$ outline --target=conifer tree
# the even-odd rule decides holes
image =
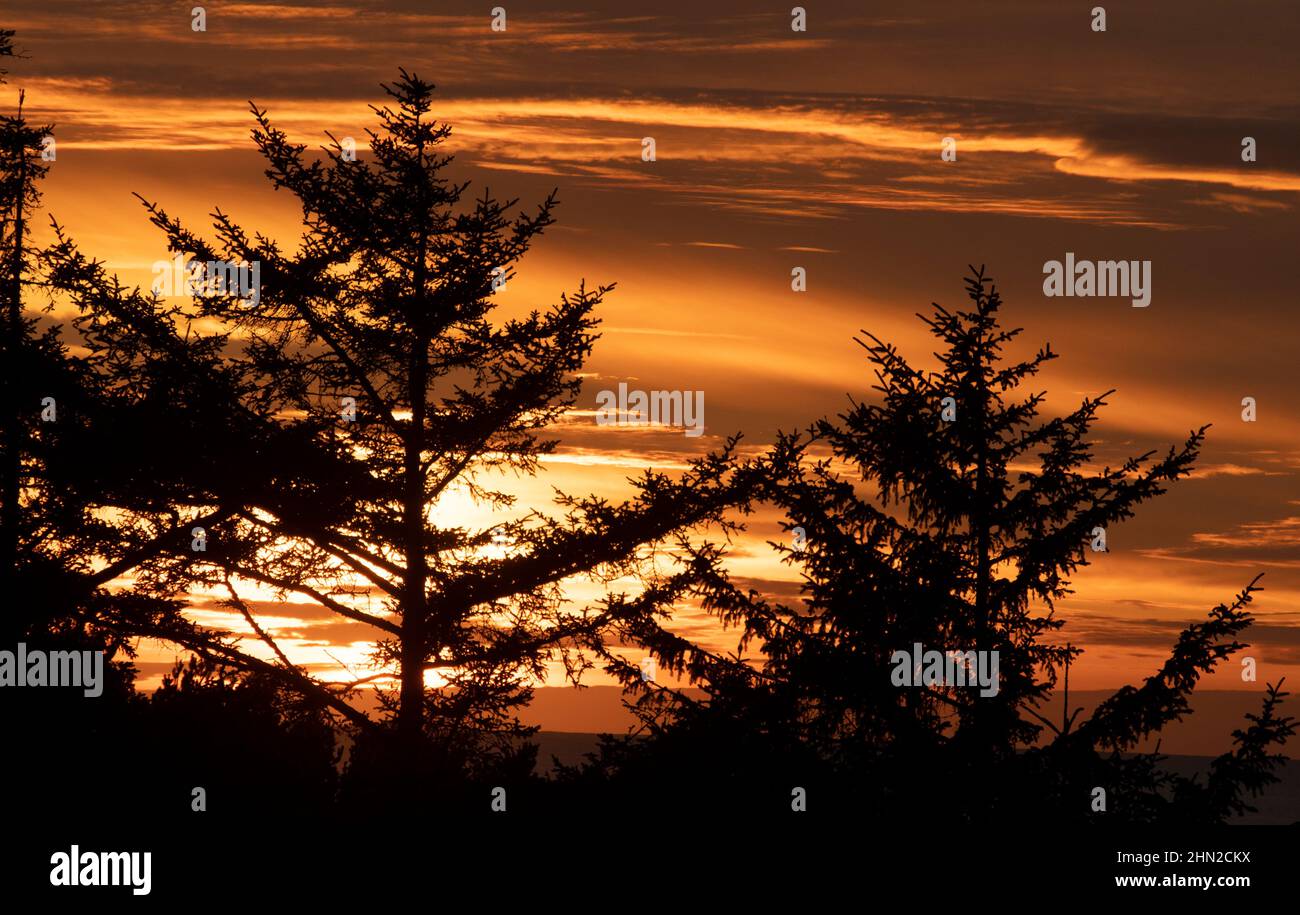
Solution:
[[[301,205],[304,235],[295,252],[215,211],[213,242],[191,231],[153,202],[146,205],[172,250],[202,263],[258,264],[261,279],[256,294],[213,287],[198,296],[200,314],[230,332],[233,365],[252,386],[245,399],[275,413],[283,429],[345,464],[340,477],[324,474],[327,491],[299,503],[244,505],[212,525],[201,564],[207,583],[228,589],[231,605],[247,611],[239,582],[256,582],[370,628],[381,672],[328,688],[343,702],[353,687],[387,683],[378,728],[359,710],[350,715],[363,734],[353,761],[437,783],[495,770],[526,771],[532,765],[515,712],[552,659],[577,677],[612,622],[668,604],[687,582],[671,577],[646,588],[613,592],[595,607],[570,604],[561,585],[573,576],[592,575],[607,582],[637,570],[653,544],[720,519],[727,506],[740,503],[756,475],[734,459],[734,439],[677,478],[647,471],[629,502],[559,496],[560,516],[518,511],[498,482],[501,474],[533,474],[557,442],[543,436],[576,400],[580,370],[595,340],[593,311],[612,286],[580,287],[547,309],[500,319],[495,296],[533,240],[552,222],[554,193],[531,216],[486,193],[466,203],[467,185],[446,178],[448,126],[432,119],[433,86],[404,71],[387,93],[365,155],[334,140],[321,156],[310,156],[254,105],[255,139],[274,187],[291,192]],[[482,531],[434,513],[442,501],[456,491],[514,515]],[[291,662],[249,613],[248,619],[284,668]],[[324,510],[319,501],[345,503],[342,511]],[[425,681],[431,671],[442,681],[436,689]]]
[[[0,689],[0,716],[11,751],[0,760],[0,783],[11,789],[7,802],[14,818],[134,816],[153,802],[174,814],[181,800],[157,793],[153,750],[164,752],[180,774],[195,767],[134,689],[132,628],[157,636],[183,621],[167,594],[148,586],[108,589],[108,582],[133,570],[172,538],[136,510],[148,502],[164,520],[177,510],[165,497],[175,474],[164,470],[145,479],[148,458],[167,446],[156,430],[176,423],[143,422],[142,410],[159,392],[143,374],[115,378],[123,351],[80,331],[79,322],[59,323],[49,317],[53,298],[59,296],[57,268],[68,243],[48,247],[32,241],[41,202],[39,184],[50,168],[53,127],[30,124],[24,112],[25,93],[19,92],[17,112],[0,118],[0,258],[3,267],[3,331],[0,335],[0,453],[4,483],[0,498],[0,643],[8,653],[21,644],[29,657],[44,652],[104,651],[107,659],[93,699],[74,689]],[[202,702],[213,690],[193,688],[168,706],[199,731],[216,718]],[[169,324],[165,347],[178,357],[185,349]],[[0,55],[13,56],[12,31],[0,31]],[[115,342],[127,340],[126,323],[111,323]],[[316,710],[317,735],[331,735],[320,709]],[[259,744],[266,756],[287,742],[273,739]],[[267,708],[261,718],[284,717],[278,708]],[[332,747],[316,755],[328,769]],[[82,345],[91,355],[72,355],[72,344]]]
[[[22,110],[24,98],[20,92],[17,114],[0,117],[0,248],[3,252],[4,315],[3,346],[4,367],[0,397],[3,419],[0,423],[2,462],[0,469],[0,577],[0,587],[11,593],[17,583],[15,574],[21,542],[22,514],[20,503],[26,444],[34,414],[25,409],[26,344],[29,331],[22,312],[23,291],[31,266],[30,217],[40,198],[37,184],[47,170],[40,156],[41,137],[48,131],[28,125]],[[0,56],[13,56],[12,31],[0,31]]]
[[[1138,688],[1124,687],[1083,722],[1051,716],[1044,705],[1063,667],[1080,649],[1060,645],[1057,602],[1070,593],[1069,576],[1088,560],[1097,537],[1189,472],[1206,435],[1203,427],[1161,456],[1149,453],[1096,469],[1089,433],[1109,393],[1089,398],[1065,416],[1040,418],[1045,393],[1024,391],[1029,380],[1056,354],[1046,345],[1028,360],[1010,362],[1003,351],[1021,332],[1000,326],[1000,295],[980,268],[966,281],[970,307],[920,316],[939,343],[937,371],[915,369],[894,347],[869,334],[860,341],[875,371],[877,396],[801,434],[782,435],[764,497],[784,511],[786,530],[802,535],[774,546],[803,576],[801,606],[789,606],[733,584],[716,549],[690,551],[704,606],[761,650],[755,661],[711,654],[645,617],[631,622],[624,632],[706,691],[707,702],[662,689],[643,698],[640,709],[653,740],[608,744],[602,765],[632,782],[668,771],[730,772],[745,789],[795,773],[836,783],[837,806],[934,811],[968,819],[1029,817],[1104,818],[1090,803],[1095,786],[1109,790],[1111,817],[1213,823],[1245,808],[1244,794],[1271,782],[1276,746],[1293,731],[1291,720],[1277,715],[1281,684],[1269,687],[1263,708],[1202,783],[1160,771],[1154,755],[1133,753],[1139,742],[1189,712],[1188,698],[1199,677],[1238,649],[1256,584],[1185,631],[1165,665]],[[997,651],[1000,661],[995,696],[970,687],[897,680],[896,652],[916,645],[940,651]],[[640,688],[633,671],[616,666],[630,687]],[[694,762],[667,763],[684,747]]]
[[[0,121],[0,236],[5,262],[4,389],[0,442],[5,476],[0,517],[4,554],[0,569],[12,600],[2,621],[6,633],[18,639],[75,631],[107,641],[112,651],[131,652],[131,636],[191,630],[176,612],[178,589],[144,573],[135,587],[107,589],[109,584],[164,554],[182,555],[195,526],[231,514],[232,493],[251,503],[267,491],[278,492],[276,470],[312,466],[305,453],[287,441],[265,444],[279,427],[242,403],[247,390],[237,374],[221,364],[225,337],[191,334],[179,310],[116,281],[98,262],[86,259],[51,217],[54,244],[33,245],[31,227],[40,205],[39,183],[50,167],[42,154],[54,128],[29,125],[20,109]],[[242,430],[241,454],[249,447],[269,452],[254,472],[211,442],[213,429]],[[56,302],[82,312],[68,323],[50,318]],[[196,508],[217,504],[207,516]]]

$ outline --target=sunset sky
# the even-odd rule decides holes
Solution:
[[[1300,676],[1300,405],[1295,252],[1300,249],[1300,5],[1242,2],[1107,3],[1107,32],[1091,31],[1090,2],[807,2],[808,32],[790,31],[790,3],[512,3],[505,32],[492,32],[490,10],[496,3],[206,3],[207,32],[191,31],[191,2],[17,0],[3,9],[26,59],[13,62],[3,91],[7,111],[25,88],[29,119],[56,124],[57,156],[44,187],[44,203],[88,254],[147,287],[152,263],[169,256],[132,191],[196,225],[217,205],[247,227],[291,244],[299,237],[296,206],[288,194],[272,191],[250,139],[250,99],[294,139],[356,138],[361,156],[379,85],[402,66],[437,84],[456,172],[497,195],[538,203],[553,186],[560,192],[557,220],[502,294],[508,308],[550,304],[579,284],[616,282],[577,408],[545,475],[520,486],[526,504],[544,508],[552,488],[617,497],[645,466],[670,469],[742,430],[753,448],[867,395],[873,380],[853,336],[865,328],[927,367],[934,347],[915,313],[935,302],[961,306],[967,264],[986,264],[1005,300],[1005,319],[1025,328],[1020,355],[1048,341],[1060,354],[1033,386],[1048,391],[1047,409],[1068,412],[1085,396],[1118,389],[1097,428],[1099,463],[1178,443],[1193,428],[1212,423],[1195,477],[1140,510],[1135,520],[1109,531],[1110,551],[1074,579],[1076,594],[1059,607],[1069,626],[1061,634],[1088,651],[1070,673],[1079,689],[1116,687],[1154,673],[1183,626],[1230,599],[1258,573],[1257,623],[1247,633],[1261,684],[1243,684],[1235,661],[1207,683],[1216,689],[1257,688],[1284,675]],[[594,422],[595,392],[626,380],[632,388],[705,391],[706,433],[601,427]],[[295,656],[323,674],[362,662],[369,630],[300,605],[257,603]],[[1134,309],[1127,298],[1045,298],[1043,264],[1064,257],[1152,261],[1152,304]],[[781,537],[777,517],[761,512],[736,544],[731,569],[743,583],[797,600],[796,577],[763,542]],[[715,646],[732,644],[706,617],[685,609],[680,627]],[[147,651],[141,662],[144,686],[155,683],[171,650]],[[194,612],[211,623],[226,617],[200,594]],[[790,291],[791,268],[807,268],[807,293]],[[1258,422],[1241,421],[1241,398],[1258,401]],[[1241,161],[1242,137],[1256,138],[1259,160]],[[957,139],[957,161],[939,157],[943,137]],[[642,137],[654,137],[658,160],[642,161]]]

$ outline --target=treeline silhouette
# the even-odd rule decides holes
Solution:
[[[32,243],[48,127],[28,124],[21,107],[0,124],[0,240],[4,249],[3,502],[0,506],[0,647],[104,649],[111,661],[102,698],[61,690],[3,689],[6,790],[18,803],[163,817],[191,810],[193,787],[204,787],[210,817],[393,818],[417,827],[433,812],[493,815],[491,788],[505,787],[510,812],[685,810],[782,815],[802,788],[810,812],[943,814],[955,822],[1070,821],[1223,822],[1267,784],[1292,726],[1275,685],[1203,782],[1171,776],[1135,745],[1184,713],[1198,678],[1239,649],[1255,584],[1184,631],[1159,674],[1117,693],[1085,722],[1041,707],[1075,649],[1053,641],[1064,622],[1053,613],[1092,536],[1190,472],[1205,430],[1165,454],[1090,473],[1088,435],[1104,395],[1059,418],[1039,419],[1043,395],[1016,393],[1054,353],[1008,363],[996,289],[980,268],[967,279],[968,308],[922,316],[940,345],[941,370],[922,373],[875,336],[863,341],[879,394],[745,459],[734,436],[676,476],[646,471],[625,502],[567,494],[485,531],[436,520],[432,508],[453,491],[501,509],[517,509],[492,475],[537,473],[553,423],[576,402],[607,285],[586,287],[524,317],[500,319],[494,294],[552,218],[554,194],[530,214],[446,177],[448,126],[432,119],[433,86],[404,71],[386,91],[364,156],[334,138],[318,155],[293,142],[255,105],[253,135],[271,183],[301,203],[302,241],[287,247],[215,210],[208,238],[141,198],[171,252],[204,264],[260,266],[257,289],[211,283],[178,300],[122,284],[51,219],[52,244]],[[559,661],[574,681],[599,666],[624,682],[643,726],[632,736],[608,737],[587,764],[537,776],[535,732],[517,717],[547,664]],[[378,674],[332,683],[297,665],[259,622],[249,583],[369,630]],[[773,545],[804,578],[802,601],[787,607],[730,580],[722,542],[759,503],[781,509],[791,541]],[[892,653],[918,642],[929,648],[999,652],[1001,686],[994,696],[944,685],[900,689],[891,682]],[[759,649],[760,662],[713,653],[671,629],[673,607],[693,599]],[[151,696],[135,689],[132,660],[140,639],[158,640],[189,655]],[[632,644],[706,692],[707,702],[647,682],[619,650]],[[185,614],[189,594],[216,592],[253,635],[242,639]],[[568,601],[564,582],[582,576],[606,586],[593,605]],[[48,316],[52,302],[76,312],[65,324]],[[357,700],[378,688],[378,712]],[[668,572],[646,558],[673,556]]]

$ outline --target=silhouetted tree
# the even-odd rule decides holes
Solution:
[[[272,776],[280,806],[320,781],[331,789],[336,751],[320,697],[292,699],[262,674],[224,671],[211,664],[188,667],[152,701],[135,692],[135,640],[142,635],[223,650],[233,643],[228,634],[199,630],[182,615],[183,579],[154,574],[159,555],[183,556],[194,523],[207,523],[194,504],[225,506],[234,491],[245,505],[272,491],[282,503],[279,470],[312,471],[312,457],[289,442],[266,443],[282,430],[274,421],[243,406],[239,375],[220,365],[224,339],[186,335],[163,303],[108,278],[100,264],[84,259],[56,223],[54,245],[33,245],[30,227],[40,205],[39,182],[50,168],[42,155],[53,128],[27,123],[20,92],[18,112],[0,119],[0,244],[4,291],[0,423],[0,546],[0,647],[12,652],[20,641],[31,651],[105,651],[102,694],[90,698],[77,689],[0,689],[0,719],[15,751],[0,759],[0,780],[9,792],[11,812],[29,808],[40,817],[131,817],[148,810],[176,812],[189,806],[189,790],[166,792],[157,771],[162,759],[179,781],[238,787],[223,794],[214,811],[246,804],[279,760],[279,780]],[[186,746],[179,722],[211,741],[233,738],[238,746]],[[84,313],[61,324],[49,316],[56,298]],[[239,444],[210,442],[213,429],[240,430]],[[314,743],[293,738],[308,720],[315,724]],[[12,32],[0,32],[0,55],[10,54]],[[244,701],[213,701],[218,688]],[[231,771],[232,753],[246,762],[242,772]],[[268,456],[249,463],[260,448]]]
[[[172,249],[203,263],[258,264],[261,277],[257,291],[212,288],[196,297],[203,317],[218,320],[241,350],[227,359],[253,386],[244,399],[274,411],[284,430],[348,465],[343,475],[327,471],[315,479],[327,489],[295,503],[242,505],[210,525],[201,581],[223,588],[284,669],[294,667],[239,595],[240,582],[252,582],[310,602],[373,631],[380,673],[330,685],[336,708],[359,686],[394,679],[398,688],[381,693],[384,727],[375,728],[358,707],[348,715],[360,731],[352,768],[416,777],[432,786],[489,772],[525,772],[532,765],[515,712],[550,659],[561,661],[575,678],[613,621],[662,605],[687,585],[673,577],[631,594],[616,592],[598,606],[571,606],[560,585],[572,576],[589,575],[608,581],[640,569],[644,549],[672,535],[718,520],[755,477],[733,460],[734,440],[675,479],[648,471],[627,503],[560,496],[561,518],[534,511],[484,530],[471,530],[432,511],[456,491],[495,508],[511,509],[513,498],[496,488],[493,474],[532,474],[556,443],[541,436],[572,404],[580,387],[579,371],[595,340],[593,310],[611,287],[580,288],[546,310],[494,321],[494,294],[532,242],[552,221],[553,193],[533,215],[509,215],[516,202],[483,197],[462,206],[466,185],[445,178],[447,126],[430,118],[433,86],[405,73],[387,92],[393,106],[376,107],[381,128],[370,133],[368,157],[334,142],[322,158],[309,157],[254,106],[255,138],[275,187],[293,192],[302,206],[304,235],[296,254],[215,212],[215,243],[192,233],[154,204],[146,204]],[[436,671],[446,685],[427,687],[428,672]],[[246,663],[225,650],[222,660]]]
[[[20,92],[17,114],[0,117],[0,245],[3,249],[4,337],[3,413],[0,429],[3,456],[0,471],[0,576],[0,586],[7,591],[13,589],[23,521],[20,505],[23,458],[29,425],[37,418],[22,397],[29,392],[22,389],[28,327],[22,315],[22,296],[32,255],[29,234],[29,217],[41,198],[37,185],[47,170],[40,156],[41,137],[49,130],[28,125],[22,110],[24,98]],[[0,33],[0,54],[12,55],[11,32]]]
[[[1054,354],[1047,345],[1026,361],[1006,361],[1002,350],[1021,333],[999,327],[1000,297],[981,268],[966,281],[971,307],[920,316],[940,343],[938,371],[916,370],[892,346],[869,334],[862,343],[877,374],[876,402],[855,402],[837,421],[821,420],[804,435],[782,435],[775,449],[775,474],[763,496],[783,510],[793,542],[772,545],[803,573],[803,604],[792,608],[731,583],[716,548],[687,547],[705,607],[762,649],[758,661],[714,655],[645,617],[629,621],[623,636],[646,646],[665,667],[685,674],[708,694],[704,702],[670,690],[651,690],[639,703],[649,736],[606,744],[600,767],[566,775],[579,783],[615,772],[627,783],[690,791],[664,773],[709,773],[708,791],[730,781],[753,807],[755,786],[815,780],[834,787],[836,809],[928,811],[965,819],[1040,817],[1088,819],[1093,787],[1109,791],[1109,818],[1214,822],[1242,809],[1241,794],[1265,785],[1277,756],[1268,752],[1294,730],[1275,710],[1282,693],[1270,686],[1264,708],[1202,783],[1160,772],[1157,756],[1132,753],[1140,740],[1185,714],[1196,679],[1239,648],[1253,586],[1185,631],[1162,669],[1138,688],[1125,687],[1077,726],[1074,713],[1058,727],[1041,709],[1063,663],[1080,650],[1051,645],[1050,636],[1064,624],[1054,611],[1093,538],[1189,472],[1204,438],[1204,427],[1157,460],[1152,452],[1094,472],[1088,434],[1107,395],[1088,399],[1065,417],[1039,419],[1044,393],[1021,394],[1022,387]],[[1000,659],[997,695],[953,685],[895,686],[895,652],[917,644],[941,651],[997,651]],[[631,689],[645,689],[632,669],[610,660]],[[1033,748],[1046,728],[1051,741]]]
[[[169,641],[249,670],[295,679],[296,687],[346,715],[353,709],[294,667],[248,655],[229,632],[198,626],[182,612],[204,553],[195,549],[196,531],[205,532],[243,510],[345,518],[356,474],[335,448],[319,447],[298,429],[287,429],[276,420],[275,408],[257,397],[255,384],[227,358],[227,335],[196,332],[184,306],[121,284],[98,262],[85,258],[56,222],[55,241],[42,255],[47,285],[81,313],[66,330],[88,355],[66,361],[77,373],[67,385],[60,422],[43,431],[48,441],[32,483],[52,492],[36,501],[43,505],[66,503],[57,536],[47,537],[40,551],[51,574],[41,587],[59,598],[44,605],[76,609],[80,619],[110,632],[127,646],[142,636]]]
[[[4,384],[0,436],[4,478],[0,503],[0,573],[5,593],[13,598],[0,626],[8,637],[29,638],[85,627],[108,602],[124,607],[127,597],[110,595],[102,586],[132,568],[140,547],[157,533],[137,530],[118,512],[109,517],[103,509],[125,507],[129,499],[164,488],[167,473],[143,479],[137,462],[157,448],[156,434],[129,437],[131,412],[154,393],[145,377],[114,380],[113,369],[121,354],[97,347],[70,327],[48,319],[60,279],[57,268],[64,246],[39,247],[32,244],[30,226],[40,204],[38,184],[49,168],[42,154],[53,127],[29,125],[22,112],[23,93],[16,114],[0,119],[0,240],[4,253]],[[91,343],[91,356],[71,356],[69,344]],[[126,468],[116,475],[109,467]]]
[[[30,221],[40,202],[39,184],[48,168],[41,156],[42,140],[52,129],[29,124],[23,112],[25,96],[20,91],[17,111],[0,118],[0,298],[4,302],[0,338],[0,648],[13,652],[20,641],[35,650],[108,650],[101,696],[90,702],[77,690],[7,688],[0,690],[0,714],[7,746],[15,748],[0,759],[0,784],[5,784],[14,816],[36,797],[45,801],[54,785],[66,785],[69,767],[83,763],[88,744],[111,744],[128,726],[133,670],[116,658],[115,646],[106,646],[101,633],[87,632],[60,601],[60,584],[75,573],[66,564],[72,545],[59,534],[87,539],[78,526],[63,523],[80,513],[73,508],[76,497],[48,484],[43,462],[53,438],[52,424],[42,420],[47,408],[69,403],[64,393],[92,388],[59,341],[57,328],[38,329],[36,320],[25,312],[25,299],[40,288],[39,249],[31,242]],[[0,56],[13,56],[12,30],[0,30]]]

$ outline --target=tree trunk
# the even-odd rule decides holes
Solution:
[[[425,547],[425,489],[421,463],[424,446],[427,409],[430,337],[421,329],[415,334],[408,373],[408,390],[412,413],[410,430],[405,443],[404,464],[404,516],[406,548],[406,571],[402,604],[401,677],[398,734],[408,760],[417,759],[423,732],[424,704],[424,663],[428,649],[426,627],[427,604],[425,590],[429,573]],[[412,284],[413,300],[417,307],[424,302],[428,229],[422,224],[419,232]],[[419,153],[422,161],[424,149],[421,142]]]
[[[424,700],[424,662],[426,655],[426,605],[427,559],[423,544],[425,531],[424,512],[424,484],[421,467],[426,411],[425,399],[427,383],[427,340],[421,339],[416,342],[410,369],[410,383],[412,410],[411,429],[407,439],[404,460],[404,514],[406,548],[406,573],[402,603],[401,646],[401,685],[398,729],[403,743],[409,748],[417,747],[422,733]]]

